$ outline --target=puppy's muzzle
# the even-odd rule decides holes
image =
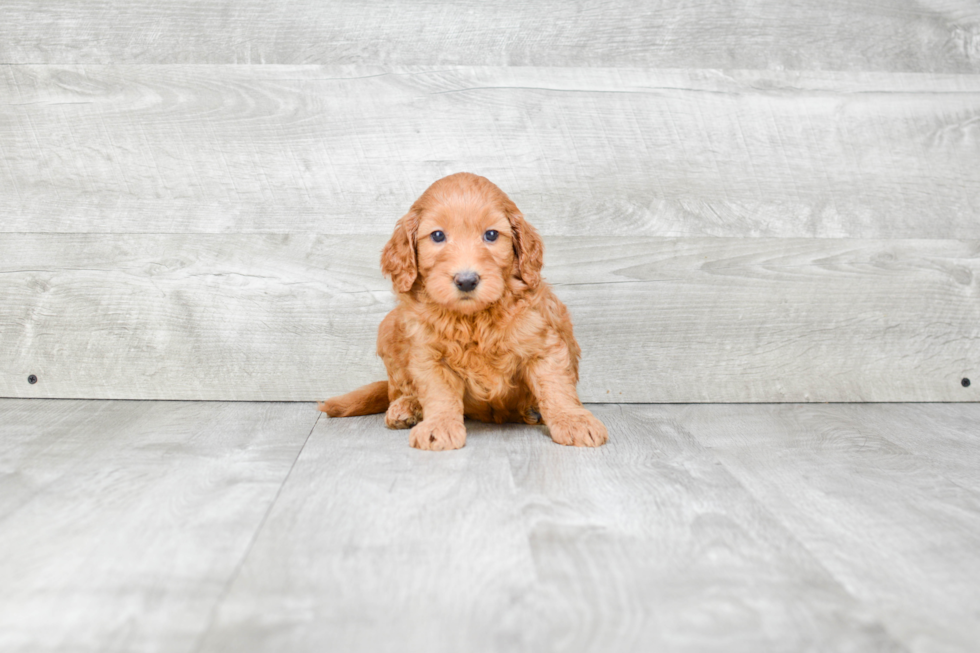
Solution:
[[[469,292],[475,289],[479,283],[480,279],[479,275],[475,272],[471,271],[466,271],[455,274],[453,278],[455,286],[461,291],[465,292]]]

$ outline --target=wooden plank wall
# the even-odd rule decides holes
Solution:
[[[0,396],[171,399],[314,400],[383,376],[373,352],[376,325],[393,300],[378,268],[378,252],[395,221],[433,179],[462,169],[486,175],[507,191],[546,238],[546,277],[570,306],[584,350],[580,391],[586,401],[977,401],[980,361],[980,6],[969,0],[868,3],[795,1],[690,3],[430,2],[92,2],[46,3],[13,0],[0,6]]]

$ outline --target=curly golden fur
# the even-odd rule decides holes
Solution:
[[[461,448],[465,443],[464,416],[485,422],[545,423],[554,441],[564,445],[599,446],[607,441],[607,428],[580,403],[576,390],[580,352],[566,307],[541,279],[543,248],[541,238],[506,194],[486,178],[462,172],[435,181],[398,222],[381,255],[382,272],[391,278],[399,303],[380,323],[377,350],[387,369],[388,379],[320,403],[319,409],[334,417],[385,412],[388,428],[411,428],[409,444],[420,449],[443,450]]]

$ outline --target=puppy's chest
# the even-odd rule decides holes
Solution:
[[[443,362],[467,382],[467,386],[474,394],[488,398],[507,394],[512,387],[520,367],[520,357],[512,347],[507,347],[501,341],[484,342],[466,338],[443,343]]]

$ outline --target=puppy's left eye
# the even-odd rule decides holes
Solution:
[[[498,231],[494,230],[489,230],[485,232],[483,237],[486,242],[492,242],[496,241],[499,235]]]

